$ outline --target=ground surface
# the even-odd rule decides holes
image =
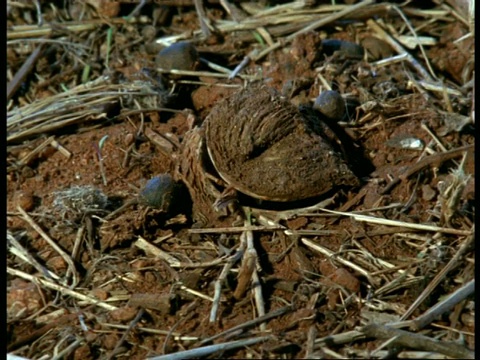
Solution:
[[[474,43],[462,2],[437,5],[431,2],[422,9],[370,4],[334,20],[330,15],[357,6],[316,3],[310,7],[287,8],[287,4],[233,2],[241,12],[237,31],[232,31],[233,19],[218,2],[205,2],[205,11],[213,30],[205,38],[194,6],[187,1],[184,6],[146,4],[130,22],[121,19],[135,9],[135,5],[96,1],[86,5],[79,1],[64,8],[57,2],[39,1],[44,23],[39,27],[35,5],[9,2],[7,61],[9,86],[23,73],[17,87],[9,93],[7,136],[7,208],[8,252],[7,303],[8,351],[31,359],[50,358],[95,359],[120,358],[139,359],[243,339],[255,338],[260,342],[211,355],[226,358],[331,358],[335,356],[366,358],[400,352],[400,356],[425,357],[429,351],[460,357],[471,356],[474,349],[473,294],[459,299],[453,292],[475,279],[472,244],[475,203],[474,169],[473,74]],[[109,218],[108,214],[136,196],[149,179],[164,172],[174,175],[185,133],[202,123],[216,103],[252,81],[263,81],[297,106],[311,106],[320,93],[332,87],[347,100],[348,114],[335,127],[343,135],[334,142],[360,180],[359,186],[334,188],[322,197],[295,203],[257,202],[239,193],[238,200],[254,226],[244,226],[241,216],[195,223],[191,208],[201,207],[195,196],[174,198],[175,212],[134,203]],[[163,46],[154,40],[177,36],[193,42],[200,57],[186,67],[195,73],[156,73],[155,55]],[[419,328],[407,323],[399,326],[408,332],[407,343],[396,343],[371,353],[393,335],[384,337],[364,327],[415,319],[452,294],[455,303]],[[418,46],[409,50],[413,60],[376,62],[402,53],[388,44],[389,39],[414,39],[407,24],[424,38],[427,63]],[[213,63],[233,71],[249,53],[252,58],[267,48],[266,54],[247,63],[236,78],[229,80]],[[424,341],[408,353],[412,335],[443,340],[447,349],[429,348]],[[336,39],[363,45],[366,53],[363,57],[330,43],[324,39]],[[215,322],[209,321],[217,286],[222,285]],[[297,35],[291,35],[325,16],[330,21]],[[247,255],[254,247],[258,261],[249,271]],[[41,39],[34,31],[55,28],[48,38]],[[250,241],[242,260],[228,262]],[[428,295],[411,308],[425,289]],[[72,27],[73,23],[87,26],[83,31]],[[265,315],[265,322],[247,323]],[[319,208],[344,212],[335,215]],[[38,57],[32,53],[42,44]],[[82,87],[82,79],[88,83],[86,92]]]

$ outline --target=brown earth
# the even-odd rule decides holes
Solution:
[[[267,21],[247,30],[222,30],[221,23],[233,18],[217,1],[204,1],[206,15],[215,28],[203,39],[193,2],[146,4],[130,24],[123,19],[136,5],[94,0],[64,5],[57,2],[39,1],[44,23],[38,28],[36,7],[28,3],[7,3],[7,79],[13,88],[15,75],[25,73],[16,87],[7,94],[7,341],[8,352],[34,360],[64,353],[66,359],[143,358],[266,335],[265,341],[210,355],[214,358],[331,358],[335,356],[368,358],[390,337],[372,336],[337,342],[338,336],[369,325],[415,319],[474,278],[473,227],[475,206],[474,175],[473,67],[474,43],[465,13],[452,14],[452,5],[429,3],[423,9],[398,5],[420,36],[431,37],[436,43],[424,45],[433,76],[419,48],[408,49],[417,66],[408,60],[374,63],[398,54],[369,23],[374,14],[381,26],[398,39],[411,34],[398,12],[380,4],[368,5],[337,20],[292,37],[292,33],[309,25],[296,20],[270,25],[267,15],[247,15],[247,11],[274,9],[274,2],[230,2],[245,12],[241,25],[255,18]],[[215,107],[242,87],[254,87],[260,81],[311,116],[314,99],[329,87],[341,93],[346,102],[347,115],[339,122],[319,125],[322,137],[355,174],[355,179],[329,179],[329,167],[320,162],[296,175],[295,181],[306,180],[304,190],[324,177],[326,192],[312,190],[314,197],[260,196],[261,201],[217,181],[195,159],[197,147],[185,148],[195,133]],[[458,357],[470,356],[474,350],[474,300],[471,294],[426,323],[421,331],[410,324],[400,326],[411,334],[439,339]],[[181,34],[196,46],[183,67],[195,73],[156,72],[157,38]],[[166,172],[173,176],[183,191],[172,191],[172,206],[153,208],[139,195],[149,179]],[[250,176],[268,193],[270,171],[266,167],[242,168],[243,139],[225,144],[235,156],[221,165],[241,176]],[[304,167],[312,155],[303,134],[276,152],[273,144],[267,156],[279,155],[290,167],[298,156]],[[57,107],[33,107],[81,85],[86,63],[90,66],[88,81],[99,81],[100,87],[70,95],[76,103],[56,101]],[[211,76],[222,72],[207,65],[214,63],[230,70],[279,39],[281,45],[250,63],[233,79]],[[316,1],[302,13],[322,18],[330,2]],[[398,353],[405,357],[409,346],[394,344],[378,351],[377,356]],[[34,120],[43,116],[57,126],[36,132]],[[216,320],[209,320],[217,286],[222,288]],[[401,318],[429,285],[434,287],[407,318]],[[216,108],[212,112],[220,119],[223,111],[235,121],[237,109]],[[57,29],[42,41],[32,29]],[[96,25],[80,32],[68,27],[74,22]],[[76,107],[87,96],[97,92],[99,101]],[[264,313],[272,315],[261,324],[247,324]],[[78,111],[78,119],[63,126],[60,121]],[[431,348],[419,346],[415,357],[423,357]],[[108,28],[113,29],[107,68]],[[199,221],[195,213],[208,213],[208,222]],[[198,191],[208,185],[213,190],[206,195]],[[31,26],[32,32],[22,33],[21,25]],[[211,150],[222,159],[224,148]],[[44,41],[38,57],[31,54]],[[356,213],[376,218],[363,221]],[[263,128],[253,134],[268,137]],[[233,216],[214,212],[219,207]]]

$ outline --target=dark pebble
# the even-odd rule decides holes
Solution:
[[[172,201],[176,187],[176,184],[171,175],[167,174],[161,174],[149,180],[142,190],[140,192],[138,198],[139,203],[153,208],[168,211],[172,202]]]
[[[313,106],[314,109],[320,112],[328,118],[330,119],[339,121],[344,117],[346,109],[346,105],[344,100],[342,96],[336,91],[331,90],[327,90],[322,92],[316,99]]]
[[[361,46],[355,43],[347,41],[335,39],[326,39],[322,41],[322,51],[327,55],[331,55],[337,51],[348,58],[358,59],[362,59],[364,55],[364,48]]]
[[[163,49],[157,54],[156,59],[156,67],[166,70],[170,70],[174,69],[179,70],[192,70],[194,69],[199,58],[198,53],[195,47],[192,43],[188,42],[178,42],[167,47]]]

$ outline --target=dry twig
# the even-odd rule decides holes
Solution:
[[[189,350],[182,351],[175,353],[171,354],[152,357],[147,358],[150,360],[180,360],[185,359],[196,358],[210,355],[220,351],[227,351],[243,347],[249,346],[268,340],[272,338],[271,336],[262,336],[264,337],[259,337],[240,340],[217,344]]]
[[[428,296],[440,283],[446,277],[449,272],[461,264],[462,259],[473,246],[475,237],[475,233],[474,232],[466,238],[461,246],[452,259],[448,263],[435,277],[417,298],[414,302],[405,313],[402,317],[402,320],[408,319],[415,310]]]
[[[34,66],[36,62],[39,58],[42,52],[43,48],[43,44],[41,42],[30,55],[21,67],[17,72],[14,77],[7,85],[7,102],[8,102],[20,86]]]
[[[103,308],[109,310],[115,310],[118,308],[116,307],[90,296],[84,295],[64,286],[53,283],[50,281],[43,279],[37,277],[15,269],[7,267],[7,272],[13,276],[17,276],[24,279],[35,283],[50,289],[55,290],[59,292],[64,295],[67,295],[80,300],[85,301],[89,303]]]
[[[454,358],[473,359],[475,358],[474,352],[460,345],[453,343],[448,343],[436,340],[423,335],[417,334],[402,330],[382,325],[371,324],[358,329],[368,337],[373,337],[379,339],[388,339],[393,338],[391,345],[394,345],[399,347],[427,351],[432,351],[444,354]]]
[[[24,219],[35,231],[39,233],[46,242],[62,257],[68,265],[69,272],[72,276],[72,287],[74,287],[78,284],[79,280],[79,275],[77,271],[74,263],[71,257],[52,239],[50,237],[20,206],[17,206],[17,209],[21,214]],[[65,284],[69,281],[65,278],[62,282]]]

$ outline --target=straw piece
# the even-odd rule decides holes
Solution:
[[[380,38],[385,41],[399,54],[407,54],[407,58],[410,63],[424,79],[428,82],[434,83],[435,81],[424,67],[409,53],[395,40],[384,30],[379,26],[375,20],[371,19],[367,21],[367,25],[374,31],[375,31]]]
[[[85,301],[90,304],[98,306],[110,311],[118,309],[114,306],[99,300],[93,297],[81,294],[64,286],[56,284],[44,279],[42,279],[19,270],[14,269],[10,267],[7,267],[7,272],[13,276],[17,276],[24,279],[40,285],[50,289],[55,290],[63,294],[63,295],[67,295],[80,300]]]
[[[403,314],[402,319],[403,320],[407,319],[428,296],[438,285],[447,275],[448,273],[461,264],[462,259],[471,249],[474,244],[475,237],[474,232],[468,236],[454,256],[447,264],[435,277],[423,291],[405,313]]]
[[[184,263],[179,261],[175,258],[164,251],[155,246],[150,243],[139,235],[139,239],[133,244],[147,253],[160,258],[166,261],[171,267],[178,268],[202,268],[216,266],[226,261],[229,262],[228,258],[224,257],[219,258],[208,262],[200,263]]]
[[[211,233],[215,234],[216,233],[220,234],[227,233],[240,233],[246,231],[263,231],[267,232],[285,229],[285,226],[258,226],[251,225],[247,226],[230,227],[212,228],[194,228],[188,229],[188,232],[192,234],[206,234]]]
[[[210,324],[216,321],[221,298],[222,285],[231,269],[235,263],[243,257],[245,250],[245,241],[242,241],[239,248],[234,255],[229,258],[226,262],[220,274],[215,282],[214,289],[214,294],[212,307],[210,313],[209,320]],[[242,240],[245,237],[241,237],[241,241]]]
[[[7,239],[9,243],[10,241],[11,246],[9,246],[9,251],[34,267],[40,273],[47,278],[53,281],[59,281],[61,278],[57,275],[46,268],[42,265],[29,253],[27,249],[23,247],[17,239],[7,230]]]
[[[362,215],[355,213],[342,212],[325,209],[320,209],[328,213],[329,213],[351,217],[357,221],[366,222],[388,226],[392,226],[409,228],[424,231],[428,231],[437,232],[456,235],[461,235],[465,236],[473,234],[471,230],[461,230],[450,228],[446,228],[433,225],[420,224],[410,223],[394,220],[392,220],[370,216]]]
[[[435,305],[426,312],[417,318],[413,320],[411,328],[414,332],[422,329],[440,316],[448,311],[456,305],[471,295],[475,292],[475,279],[472,279],[466,284],[444,299]]]
[[[290,306],[285,306],[272,311],[264,315],[248,321],[242,324],[237,325],[220,333],[214,335],[199,342],[198,346],[201,346],[214,340],[223,337],[239,332],[242,332],[249,328],[270,320],[271,319],[281,316],[293,310],[293,307],[289,305]]]
[[[366,0],[360,3],[350,6],[346,7],[345,9],[332,14],[321,19],[288,36],[286,40],[293,40],[297,36],[304,33],[314,30],[318,28],[326,25],[332,22],[340,19],[345,16],[358,11],[360,9],[375,2],[372,0]]]
[[[42,52],[44,44],[41,43],[35,48],[17,72],[13,78],[7,85],[7,103],[14,94],[17,91],[21,84],[33,68],[36,62],[40,56]]]
[[[470,152],[474,151],[474,144],[470,145],[464,146],[458,148],[441,153],[429,156],[425,158],[413,165],[408,168],[405,172],[398,176],[393,180],[381,191],[381,196],[387,193],[402,180],[405,180],[412,175],[426,167],[434,165],[438,166],[444,162],[455,158],[461,155],[465,152]]]
[[[379,339],[384,339],[395,338],[392,342],[392,346],[394,345],[398,347],[437,352],[455,358],[472,359],[476,358],[474,352],[458,344],[439,341],[420,334],[416,334],[403,330],[397,329],[387,326],[374,324],[370,324],[358,329],[368,337],[373,337]]]
[[[345,266],[349,267],[353,270],[361,274],[366,277],[371,284],[376,287],[379,285],[379,282],[371,276],[371,274],[356,264],[336,254],[332,251],[324,247],[305,238],[301,238],[301,242],[305,245],[314,250],[324,255],[333,260],[337,261]]]
[[[52,26],[48,24],[44,24],[44,25],[40,27],[36,26],[15,26],[8,29],[7,34],[7,39],[19,39],[33,37],[51,36],[54,30]],[[75,25],[64,25],[65,30],[72,32],[78,32],[92,30],[97,26],[94,24],[77,24]]]
[[[71,287],[75,287],[79,281],[78,273],[74,263],[70,256],[59,246],[57,244],[54,240],[49,237],[23,209],[21,206],[17,206],[17,209],[21,214],[24,219],[33,229],[39,233],[42,237],[65,261],[68,265],[68,269],[73,278]]]
[[[149,356],[148,360],[178,360],[194,358],[210,355],[219,351],[227,351],[235,349],[242,347],[249,346],[265,341],[272,338],[271,336],[262,336],[264,337],[251,338],[247,339],[228,342],[219,344],[211,345],[203,347],[179,352],[160,356],[150,357]]]

